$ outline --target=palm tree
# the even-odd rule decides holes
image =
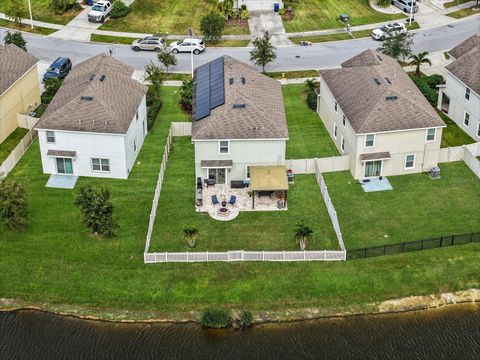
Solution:
[[[412,60],[408,63],[408,64],[412,66],[416,66],[415,75],[417,78],[420,77],[420,67],[422,63],[426,63],[427,64],[432,65],[431,62],[427,57],[429,53],[425,51],[418,54],[409,56],[409,58],[407,58]]]
[[[300,246],[300,250],[303,251],[305,250],[309,239],[312,237],[313,231],[313,230],[308,227],[304,225],[304,221],[303,220],[297,224],[297,228],[295,232],[295,237],[299,242]]]
[[[187,241],[189,246],[193,248],[196,244],[196,240],[199,233],[199,231],[197,228],[191,227],[193,228],[185,228],[183,231],[183,235],[184,237]]]

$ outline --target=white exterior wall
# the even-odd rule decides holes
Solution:
[[[335,113],[335,100],[333,95],[321,77],[320,79],[320,94],[318,98],[317,111],[322,121],[326,127],[331,137],[341,154],[350,155],[350,170],[355,179],[361,179],[364,175],[364,166],[360,159],[360,154],[383,152],[390,152],[391,159],[383,161],[382,172],[382,176],[399,175],[427,171],[438,164],[440,149],[442,132],[442,128],[438,128],[434,142],[426,142],[426,135],[427,129],[418,129],[403,131],[398,131],[375,134],[375,143],[373,147],[365,147],[365,134],[357,135],[351,126],[347,117],[345,127],[343,124],[343,112],[338,104],[337,109]],[[405,169],[405,156],[415,154],[415,167],[412,169]],[[342,139],[345,139],[345,149],[343,152],[341,148]],[[335,123],[337,127],[337,137],[334,136],[334,127]]]
[[[446,79],[446,87],[442,90],[450,99],[448,115],[461,129],[468,133],[471,137],[477,141],[480,141],[480,136],[478,135],[478,131],[480,124],[480,95],[475,93],[472,89],[470,92],[470,100],[465,99],[466,85],[450,73],[448,71]],[[464,125],[465,112],[469,112],[470,118],[468,127]]]
[[[281,0],[235,0],[234,3],[234,9],[240,8],[242,5],[246,5],[248,11],[260,11],[269,10],[273,11],[274,9],[274,3],[278,3],[280,8],[284,7],[283,1]],[[223,0],[219,0],[220,2]]]
[[[73,175],[80,176],[111,178],[127,179],[132,167],[144,141],[143,123],[146,129],[146,114],[145,97],[139,108],[139,118],[137,121],[135,116],[126,134],[112,134],[98,133],[78,132],[58,130],[53,131],[55,135],[55,143],[47,143],[46,134],[46,130],[38,129],[38,135],[42,162],[43,172],[49,174],[57,174],[55,157],[47,156],[48,150],[76,151],[76,156],[73,160]],[[91,160],[93,158],[109,159],[110,168],[109,172],[92,171]],[[137,150],[135,153],[132,145],[135,138],[137,145]]]
[[[285,164],[286,140],[230,140],[230,154],[219,154],[219,140],[211,140],[209,141],[194,141],[195,151],[195,161],[196,177],[207,178],[207,169],[201,167],[201,160],[232,160],[233,164],[232,168],[227,173],[227,184],[230,185],[230,181],[235,180],[245,180],[246,176],[246,166],[263,165],[280,165]]]

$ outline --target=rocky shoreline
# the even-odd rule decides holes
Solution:
[[[480,289],[470,289],[458,291],[442,293],[438,295],[414,296],[374,303],[336,309],[330,308],[310,308],[292,309],[280,311],[253,311],[254,324],[262,324],[311,320],[325,318],[332,318],[365,315],[374,315],[433,309],[456,304],[480,302]],[[34,310],[53,313],[58,315],[89,320],[128,323],[177,323],[198,322],[199,312],[195,311],[187,312],[176,312],[128,311],[108,310],[81,306],[40,304],[30,304],[17,300],[0,298],[0,311]]]

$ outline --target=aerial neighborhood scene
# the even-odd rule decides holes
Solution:
[[[480,81],[480,4],[472,0],[4,0],[0,2],[0,326],[1,357],[5,359],[177,358],[352,359],[392,358],[439,359],[475,359],[480,349]]]

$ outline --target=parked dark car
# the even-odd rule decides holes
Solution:
[[[50,65],[43,77],[43,81],[52,78],[62,79],[66,77],[70,71],[72,67],[72,64],[70,59],[65,57],[59,57]]]

